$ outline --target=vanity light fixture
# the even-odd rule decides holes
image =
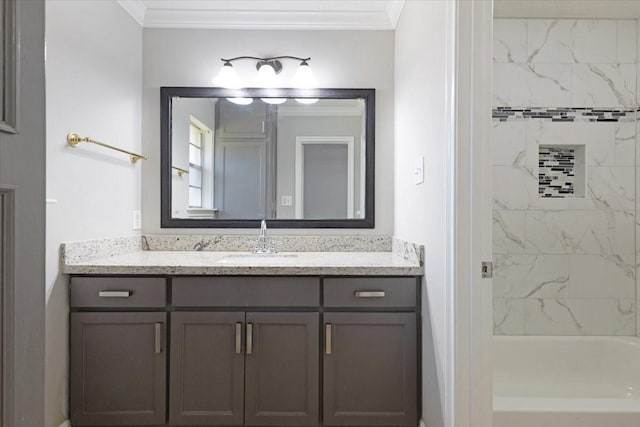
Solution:
[[[227,98],[227,100],[235,104],[240,105],[249,105],[253,103],[253,98],[239,97],[230,97],[232,98]]]
[[[296,101],[301,104],[305,104],[308,105],[313,104],[319,101],[319,99],[317,98],[295,98]]]
[[[282,70],[282,66],[279,61],[275,60],[276,61],[261,61],[256,64],[257,70],[257,75],[255,79],[255,86],[265,88],[273,88],[277,86],[277,74]],[[278,69],[278,72],[275,71]]]
[[[296,73],[293,78],[292,83],[293,87],[298,88],[310,89],[317,87],[317,82],[309,65],[305,59],[297,69]]]
[[[259,98],[264,102],[270,104],[278,105],[283,103],[287,101],[287,99],[285,98]]]
[[[299,88],[313,88],[317,87],[317,82],[314,77],[308,62],[312,58],[304,58],[292,56],[280,56],[263,58],[250,56],[241,56],[227,59],[221,58],[224,64],[220,71],[213,80],[214,85],[230,89],[241,89],[245,86],[231,63],[238,60],[256,60],[257,75],[254,82],[256,87],[269,88],[273,88],[278,87],[278,82],[277,75],[282,71],[283,67],[281,60],[287,59],[300,61],[300,65],[297,70],[291,82],[292,87]],[[270,99],[271,103],[280,103],[284,101],[274,102],[277,99]]]
[[[213,78],[213,83],[219,86],[230,89],[239,89],[243,87],[242,82],[237,73],[229,61],[227,61],[223,66],[217,76]]]

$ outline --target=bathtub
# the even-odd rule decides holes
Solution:
[[[633,337],[511,337],[495,336],[494,341],[494,363],[493,390],[494,427],[640,427],[640,339]]]

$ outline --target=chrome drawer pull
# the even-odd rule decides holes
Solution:
[[[235,354],[240,354],[242,350],[241,336],[242,334],[242,323],[238,322],[235,326]]]
[[[354,291],[354,296],[358,298],[381,298],[385,297],[385,291]]]
[[[253,327],[252,323],[247,323],[246,328],[246,354],[250,356],[253,352]]]
[[[133,293],[133,291],[99,291],[99,297],[110,298],[126,298],[130,297]]]
[[[155,323],[155,339],[154,341],[155,353],[158,354],[162,353],[162,323]]]

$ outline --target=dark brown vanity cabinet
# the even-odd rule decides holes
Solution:
[[[324,370],[324,424],[334,426],[417,426],[417,381],[416,316],[412,313],[325,313],[325,350],[323,358]]]
[[[318,424],[318,406],[319,370],[318,366],[319,324],[317,312],[286,313],[264,312],[174,312],[171,319],[170,425],[233,425],[272,426],[313,426]]]
[[[166,313],[71,313],[70,385],[70,417],[72,425],[84,426],[109,425],[152,425],[163,424],[165,419],[166,371],[165,333]]]
[[[171,359],[170,382],[170,423],[177,425],[242,425],[244,418],[244,360],[242,336],[245,314],[238,312],[176,312],[171,314]]]
[[[319,313],[278,313],[256,312],[247,314],[247,331],[245,397],[245,424],[253,426],[316,426],[319,422],[318,406],[319,372]]]
[[[148,277],[84,277],[71,278],[70,391],[71,424],[75,426],[173,426],[186,425],[209,426],[416,426],[419,414],[419,381],[418,290],[416,277],[362,278],[250,276]]]
[[[313,426],[319,423],[319,323],[320,281],[318,277],[218,277],[177,277],[172,280],[173,287],[172,303],[175,311],[171,314],[170,425],[238,425],[267,426]]]
[[[70,321],[70,419],[73,426],[126,425],[156,425],[164,423],[166,410],[166,343],[165,280],[161,278],[135,278],[84,277],[72,279],[70,301],[73,310]],[[103,312],[112,308],[128,308],[128,312]]]
[[[418,366],[417,301],[417,290],[415,278],[326,278],[324,282],[324,341],[323,368],[323,424],[334,426],[416,426],[418,422]]]

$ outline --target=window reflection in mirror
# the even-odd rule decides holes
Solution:
[[[272,103],[270,98],[254,98],[249,105],[241,105],[226,98],[173,97],[171,103],[171,197],[171,217],[183,219],[281,219],[285,220],[360,219],[365,218],[366,122],[366,107],[364,99],[315,99],[310,102],[301,103],[294,99],[275,99],[280,103]],[[178,168],[189,172],[177,174]]]

